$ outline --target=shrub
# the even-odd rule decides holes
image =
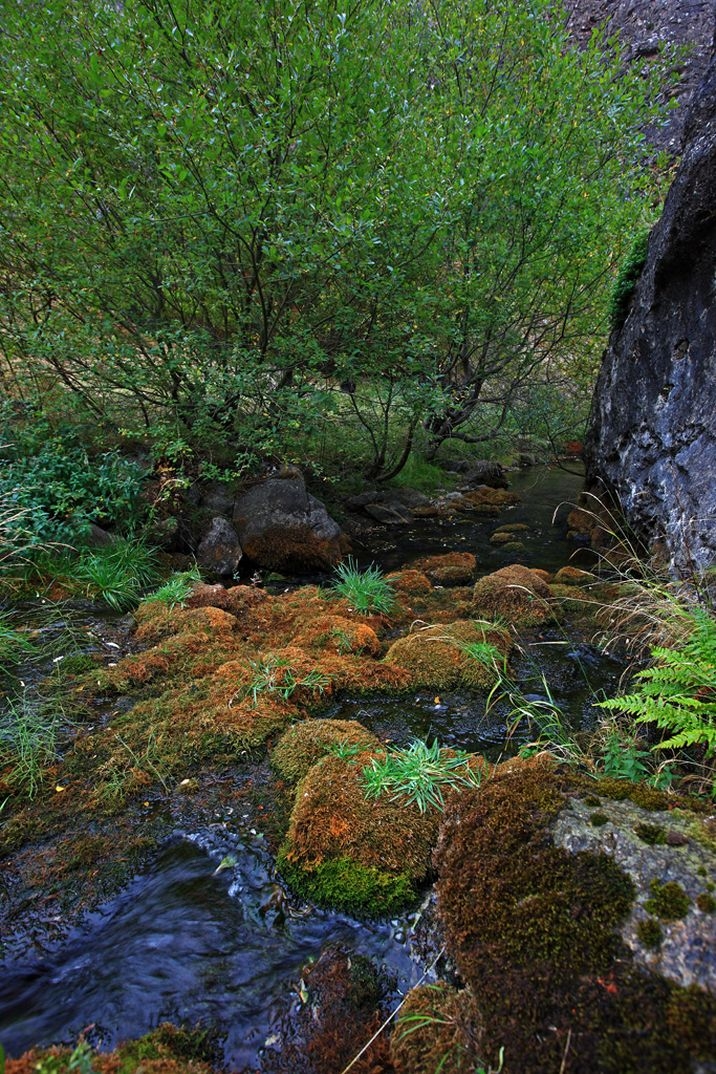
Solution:
[[[85,448],[76,442],[70,434],[56,434],[39,443],[19,437],[1,448],[0,498],[5,506],[4,535],[11,545],[27,546],[47,542],[75,542],[87,534],[91,524],[121,524],[125,530],[138,520],[143,471],[136,463],[111,450],[91,459]]]

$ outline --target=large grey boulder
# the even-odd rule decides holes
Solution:
[[[650,546],[663,541],[670,567],[675,573],[711,567],[716,557],[716,254],[716,63],[712,63],[692,105],[686,130],[686,151],[665,204],[663,215],[650,236],[646,262],[623,324],[612,334],[597,383],[587,443],[587,486],[593,489],[603,488],[618,501],[632,527]]]
[[[236,502],[233,520],[244,554],[258,567],[285,573],[301,573],[330,570],[341,560],[348,547],[348,540],[321,502],[307,492],[303,476],[295,467],[288,467],[246,491]]]

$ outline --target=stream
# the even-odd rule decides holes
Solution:
[[[424,971],[411,953],[410,932],[414,917],[367,923],[304,905],[285,892],[275,874],[272,854],[247,815],[200,828],[174,830],[150,862],[120,893],[83,917],[60,941],[44,942],[0,928],[0,1041],[10,1057],[34,1045],[74,1042],[82,1031],[92,1045],[110,1050],[123,1039],[138,1037],[164,1021],[212,1027],[221,1037],[225,1064],[230,1070],[255,1069],[266,1049],[281,1038],[281,1023],[300,1001],[300,970],[331,944],[370,957],[384,971],[396,996],[406,993]],[[569,561],[570,550],[551,518],[559,503],[576,501],[582,477],[544,468],[514,475],[511,485],[522,501],[496,519],[472,516],[444,522],[423,519],[408,529],[384,531],[370,551],[383,569],[393,569],[418,555],[464,550],[475,551],[482,574],[514,561],[553,570]],[[358,720],[384,739],[403,744],[417,737],[472,751],[483,751],[494,760],[529,740],[535,728],[519,725],[506,747],[506,731],[512,716],[503,703],[486,712],[484,699],[461,691],[437,697],[425,690],[410,698],[341,697],[320,715]],[[613,689],[620,671],[591,648],[547,631],[523,648],[515,675],[527,698],[555,700],[573,729],[587,726],[595,688]],[[523,552],[509,554],[489,543],[489,535],[502,524],[527,521]],[[94,620],[87,647],[119,647],[109,626],[108,642]]]

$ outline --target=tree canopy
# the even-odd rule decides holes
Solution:
[[[645,162],[641,132],[650,113],[653,82],[625,70],[617,45],[595,37],[582,52],[570,45],[561,6],[551,0],[354,0],[348,5],[329,0],[129,0],[121,5],[95,0],[7,0],[0,49],[5,76],[0,91],[0,341],[8,390],[41,394],[58,385],[70,391],[92,415],[134,431],[144,428],[165,444],[219,436],[240,451],[295,452],[320,422],[353,420],[364,442],[366,472],[384,478],[404,463],[417,430],[431,451],[447,439],[488,437],[510,408],[545,381],[590,376],[603,341],[608,295],[616,266],[653,210],[656,178]],[[474,428],[478,406],[485,422]]]

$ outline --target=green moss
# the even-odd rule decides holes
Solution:
[[[590,814],[589,821],[590,824],[595,827],[599,827],[603,826],[609,822],[609,818],[606,814],[596,811]]]
[[[648,845],[663,845],[667,841],[665,829],[661,826],[647,823],[639,823],[635,825],[633,830],[640,840]]]
[[[714,913],[716,910],[716,898],[709,893],[704,892],[699,895],[696,900],[696,904],[699,910],[704,913]]]
[[[663,931],[661,926],[653,917],[639,922],[636,928],[636,932],[639,940],[645,947],[651,950],[659,950],[663,939]]]
[[[366,867],[345,857],[328,859],[309,871],[296,866],[289,860],[284,846],[279,853],[276,864],[284,879],[299,896],[320,906],[341,910],[358,917],[385,917],[404,909],[415,902],[416,890],[408,874],[392,874],[373,867]]]
[[[671,921],[683,918],[688,912],[691,904],[688,896],[681,885],[674,881],[669,881],[662,884],[658,880],[653,880],[650,885],[651,896],[644,904],[645,909],[665,921]]]
[[[675,800],[664,792],[657,790],[642,783],[636,783],[629,781],[607,777],[599,780],[599,788],[600,794],[613,800],[630,800],[644,809],[651,811],[661,811],[669,809]]]

